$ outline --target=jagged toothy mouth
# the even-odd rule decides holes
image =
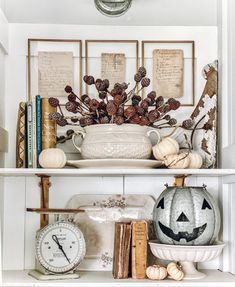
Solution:
[[[159,221],[158,220],[158,224],[162,232],[167,236],[174,240],[179,242],[181,239],[185,239],[188,242],[192,241],[198,238],[205,230],[207,226],[207,223],[199,227],[194,228],[191,234],[187,232],[188,231],[182,232],[181,231],[176,234],[174,233],[172,229],[166,226]]]

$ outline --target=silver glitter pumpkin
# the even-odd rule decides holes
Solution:
[[[186,187],[167,187],[161,194],[157,200],[153,211],[154,225],[157,238],[160,243],[180,245],[208,245],[213,244],[218,235],[220,227],[220,212],[218,207],[212,196],[207,191],[205,187]]]

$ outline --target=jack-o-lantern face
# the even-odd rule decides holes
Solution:
[[[157,237],[161,243],[169,244],[188,245],[201,245],[212,244],[218,235],[220,224],[220,217],[219,210],[213,199],[208,192],[204,188],[196,187],[187,187],[183,188],[173,187],[169,187],[159,197],[154,208],[154,220],[156,233]]]

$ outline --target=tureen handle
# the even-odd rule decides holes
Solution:
[[[160,142],[161,138],[160,134],[156,129],[152,129],[148,131],[147,130],[147,135],[148,137],[153,133],[157,134],[158,140],[156,144],[158,144]]]
[[[72,142],[75,148],[81,153],[81,147],[77,146],[76,141],[75,143],[75,138],[80,135],[81,135],[82,139],[84,139],[86,135],[86,133],[82,131],[78,131],[74,133],[72,137]]]

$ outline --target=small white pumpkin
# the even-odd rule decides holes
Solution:
[[[191,169],[200,169],[203,163],[203,160],[200,154],[196,152],[192,151],[194,152],[190,152],[188,156],[189,160],[189,164],[188,168]]]
[[[164,163],[166,166],[167,167],[171,169],[184,169],[188,168],[189,164],[189,156],[188,158],[187,153],[183,153],[179,154],[175,154],[169,155],[165,157]]]
[[[41,167],[46,168],[62,168],[65,166],[66,162],[66,156],[63,150],[62,150],[58,148],[50,148],[42,151],[39,156],[39,163]]]
[[[167,271],[168,270],[164,267],[159,265],[152,265],[154,266],[149,266],[146,270],[146,274],[149,279],[154,280],[162,280],[166,278],[168,274]]]
[[[178,142],[170,137],[165,137],[167,138],[163,138],[159,143],[154,146],[153,147],[153,153],[154,157],[158,160],[164,160],[164,158],[168,155],[174,154],[178,154],[179,152],[179,146]]]
[[[182,270],[181,266],[174,262],[172,262],[167,265],[167,270],[168,274],[172,277],[171,278],[177,281],[179,281],[183,279],[184,277],[184,272]]]

